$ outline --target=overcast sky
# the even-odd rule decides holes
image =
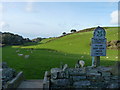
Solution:
[[[0,13],[1,20],[0,18],[0,31],[7,32],[12,32],[23,36],[24,37],[32,38],[39,37],[55,37],[60,35],[64,32],[70,32],[71,29],[75,29],[78,30],[91,27],[100,26],[116,26],[118,23],[118,3],[116,2],[3,2],[5,3],[0,3],[0,11],[2,11],[3,16],[3,18]]]

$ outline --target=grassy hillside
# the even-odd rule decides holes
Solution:
[[[53,40],[49,42],[44,44],[34,45],[35,46],[21,47],[24,48],[34,48],[39,49],[37,48],[51,49],[67,53],[76,54],[90,54],[90,45],[91,39],[93,35],[93,31],[88,31],[90,32],[84,32],[76,33],[64,36],[65,37],[58,38]],[[113,40],[118,40],[118,29],[117,27],[113,27],[111,28],[107,28],[106,31],[106,37],[108,41]],[[109,52],[108,53],[109,55]]]
[[[25,77],[28,79],[36,79],[43,78],[44,74],[45,71],[55,67],[59,67],[61,62],[63,62],[63,64],[67,63],[70,67],[74,67],[77,60],[81,59],[85,61],[85,64],[86,66],[91,65],[90,47],[90,43],[93,33],[93,31],[87,31],[89,32],[82,31],[84,32],[78,32],[62,37],[56,38],[44,39],[40,44],[27,46],[13,46],[3,47],[3,52],[2,50],[3,56],[3,61],[6,61],[10,67],[14,68],[18,71],[22,70],[23,72],[24,70]],[[119,60],[118,59],[118,50],[107,50],[107,56],[105,56],[101,57],[101,65],[103,66],[107,66],[114,65],[115,61]],[[118,40],[118,28],[114,27],[110,28],[107,28],[106,31],[107,36],[106,36],[108,41],[113,40]],[[25,60],[24,56],[18,56],[16,52],[16,50],[20,50],[19,54],[20,53],[21,53],[25,55],[30,55],[30,58],[26,59]],[[32,49],[29,48],[34,48],[31,50]],[[32,51],[32,53],[30,52]]]
[[[17,48],[13,48],[10,46],[6,47],[4,47],[2,52],[3,56],[3,61],[6,61],[10,67],[11,67],[17,70],[18,72],[22,70],[23,71],[26,78],[27,79],[38,79],[43,78],[44,74],[46,70],[49,70],[54,67],[59,67],[61,62],[66,63],[68,63],[71,67],[75,65],[75,64],[79,58],[79,56],[77,55],[70,54],[66,54],[59,52],[54,51],[52,50],[42,49],[36,50],[32,50],[32,52],[31,54],[31,50],[27,49],[20,49],[19,47],[20,52],[19,53],[21,53],[25,55],[29,55],[31,56],[27,59],[24,58],[24,56],[18,56],[18,52],[17,54],[16,52]],[[87,56],[86,58],[88,58]],[[88,62],[87,64],[89,64]]]
[[[73,34],[67,35],[63,37],[55,39],[54,40],[44,44],[34,45],[36,46],[21,47],[24,48],[34,48],[38,49],[39,48],[50,49],[55,50],[66,53],[75,54],[79,54],[90,55],[90,45],[91,39],[93,36],[93,32],[92,30],[94,30],[94,27],[91,31],[85,32],[81,32],[77,33],[77,32]],[[106,35],[107,41],[116,40],[118,40],[118,32],[120,32],[117,27],[108,27],[104,30],[106,30]],[[116,59],[118,52],[117,50],[107,50],[107,56],[105,57],[101,57],[105,59],[107,57],[112,60],[117,60],[117,57]],[[84,29],[83,31],[85,31]]]
[[[56,38],[54,38],[53,36],[53,38],[48,38],[44,39],[38,43],[42,44],[45,43],[46,43]]]

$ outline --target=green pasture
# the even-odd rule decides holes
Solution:
[[[67,35],[63,37],[55,39],[54,39],[51,41],[47,43],[40,44],[31,46],[23,47],[21,48],[34,48],[39,49],[37,48],[51,49],[67,53],[76,54],[82,54],[86,53],[89,54],[90,50],[90,45],[91,39],[93,35],[93,31],[90,31],[88,32],[75,33],[73,34]],[[116,28],[110,28],[106,29],[106,37],[108,41],[113,40],[118,40],[118,28],[114,27]]]
[[[2,51],[3,61],[6,61],[10,67],[14,68],[18,71],[24,71],[24,76],[25,74],[26,79],[42,79],[46,70],[50,70],[52,68],[59,67],[61,62],[64,64],[68,64],[69,67],[74,67],[78,59],[79,60],[84,60],[85,62],[85,66],[91,65],[90,47],[90,43],[93,32],[94,31],[89,31],[91,32],[86,32],[76,33],[64,36],[65,37],[47,39],[43,39],[45,40],[39,43],[41,44],[37,44],[33,45],[31,43],[30,46],[11,46],[3,47]],[[102,56],[101,59],[101,65],[104,66],[110,66],[115,64],[115,63],[118,59],[118,50],[107,50],[107,56]],[[106,29],[107,34],[106,36],[108,41],[113,40],[118,40],[118,28],[110,28]],[[31,56],[27,59],[24,58],[24,55],[29,55]],[[25,54],[22,56],[18,56],[18,54]],[[20,50],[17,54],[16,50]],[[31,52],[32,50],[32,54]],[[50,40],[52,41],[49,41]]]

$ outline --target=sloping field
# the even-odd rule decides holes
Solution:
[[[91,65],[90,47],[90,43],[93,33],[93,31],[90,31],[86,32],[77,32],[63,37],[46,39],[39,44],[35,45],[25,46],[11,46],[3,47],[2,54],[3,61],[6,61],[10,67],[14,68],[18,71],[23,71],[26,78],[27,79],[42,79],[46,70],[50,70],[52,68],[59,67],[61,62],[64,64],[68,63],[68,66],[73,67],[74,67],[77,60],[81,59],[85,61],[85,65]],[[101,57],[101,65],[103,66],[107,66],[114,65],[115,61],[119,60],[118,59],[118,50],[107,50],[107,56],[105,56]],[[107,35],[107,39],[108,41],[113,40],[118,40],[118,28],[114,27],[112,27],[106,29]],[[30,57],[26,59],[23,57],[26,55],[30,55]],[[23,54],[23,56],[18,56],[18,53],[20,54]],[[19,53],[15,52],[18,50],[19,50]],[[31,52],[32,50],[32,54]]]
[[[90,55],[90,45],[91,39],[93,35],[93,31],[89,31],[87,32],[81,32],[68,35],[65,36],[60,38],[54,39],[53,40],[49,42],[44,44],[34,45],[35,46],[21,47],[24,48],[31,48],[40,49],[38,48],[50,49],[66,53],[75,54],[85,54]],[[116,27],[109,27],[111,28],[107,28],[106,31],[106,35],[107,41],[116,40],[118,40],[118,28]],[[117,52],[117,50],[107,50],[107,56],[111,56],[111,59],[115,59],[115,57],[112,58],[112,56],[116,56]]]

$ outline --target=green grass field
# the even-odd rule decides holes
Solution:
[[[44,73],[46,70],[50,70],[52,68],[59,67],[61,62],[63,62],[63,64],[68,64],[68,66],[73,67],[74,67],[77,60],[81,59],[85,61],[85,64],[86,66],[91,65],[90,46],[90,42],[92,37],[93,31],[88,31],[90,32],[84,32],[71,34],[60,38],[56,38],[45,39],[39,44],[27,46],[11,46],[3,47],[2,54],[3,61],[6,61],[10,67],[14,68],[18,71],[24,71],[24,76],[25,74],[26,79],[39,79],[43,78],[44,74]],[[118,59],[118,50],[107,50],[107,56],[105,56],[101,57],[101,65],[104,66],[109,66],[114,65],[114,64]],[[107,34],[106,37],[108,41],[113,40],[118,40],[118,28],[114,27],[110,28],[107,28],[106,31]],[[19,54],[20,53],[21,53],[25,55],[30,55],[30,58],[26,59],[25,60],[24,56],[18,56],[16,52],[16,50],[20,50]],[[32,53],[30,48],[33,48]],[[52,41],[49,41],[50,40]]]

